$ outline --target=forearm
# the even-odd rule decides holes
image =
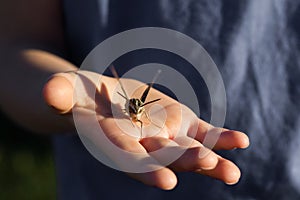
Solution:
[[[74,70],[77,68],[68,62],[46,51],[28,48],[16,45],[1,45],[1,56],[2,69],[0,75],[0,103],[1,109],[20,125],[32,131],[42,133],[67,130],[71,128],[70,117],[60,115],[53,111],[45,102],[42,95],[42,92],[44,85],[50,76],[54,73]]]

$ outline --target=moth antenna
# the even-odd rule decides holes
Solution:
[[[162,70],[160,69],[158,69],[158,70],[153,78],[152,82],[151,83],[152,86],[156,81]]]
[[[157,101],[161,100],[161,98],[156,99],[145,103],[144,102],[143,106],[153,103]]]
[[[152,81],[148,86],[143,93],[141,97],[141,101],[144,103],[145,102],[149,92],[151,88],[157,79],[162,70],[160,68],[156,73]]]
[[[113,75],[118,81],[120,85],[124,95],[122,95],[119,93],[122,97],[126,98],[126,100],[129,100],[128,96],[121,81],[115,68],[113,65],[109,65],[111,66],[109,67]]]
[[[120,96],[127,100],[129,99],[127,98],[122,94],[119,92],[117,92]]]

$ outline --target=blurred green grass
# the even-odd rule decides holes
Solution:
[[[56,186],[55,177],[54,160],[52,152],[50,137],[44,136],[39,136],[25,131],[17,126],[1,113],[0,114],[0,192],[0,200],[20,199],[25,200],[41,199],[45,200],[56,199]]]

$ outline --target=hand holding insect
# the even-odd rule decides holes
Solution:
[[[51,90],[44,94],[51,94],[50,97],[45,96],[47,103],[64,113],[71,112],[73,110],[63,110],[71,107],[84,115],[88,115],[94,112],[94,105],[96,100],[97,106],[97,120],[107,138],[117,146],[125,151],[144,154],[145,158],[150,157],[163,164],[169,155],[158,154],[154,152],[158,149],[165,148],[171,152],[185,150],[183,154],[176,160],[168,165],[157,170],[145,173],[129,173],[130,176],[146,184],[158,187],[162,189],[171,189],[178,183],[174,171],[189,171],[205,175],[219,179],[229,184],[234,184],[239,180],[240,172],[237,166],[230,161],[220,156],[202,145],[203,139],[211,128],[209,124],[196,117],[193,112],[173,99],[165,95],[154,89],[149,92],[147,98],[153,100],[160,98],[163,100],[155,102],[163,106],[168,116],[165,123],[159,134],[153,137],[147,137],[142,139],[131,136],[123,132],[116,123],[116,120],[111,112],[111,108],[112,98],[115,94],[115,89],[119,82],[116,78],[102,76],[102,82],[100,88],[97,81],[100,75],[89,72],[81,74],[81,78],[84,82],[87,88],[93,87],[97,89],[96,98],[90,98],[90,95],[83,95],[75,105],[69,103],[73,100],[74,79],[79,76],[74,73],[62,73],[58,74],[47,83],[45,90]],[[247,136],[241,132],[222,129],[222,133],[218,141],[215,146],[215,149],[222,149],[229,150],[235,148],[246,148],[249,144]],[[120,79],[127,91],[136,86],[145,87],[145,84],[135,80],[127,79]],[[86,135],[91,137],[92,131],[87,121],[86,128]],[[117,155],[111,155],[109,151],[106,151],[107,156],[118,162]],[[199,157],[199,152],[204,151],[210,152],[204,157]],[[180,132],[180,128],[179,124],[184,124],[186,132]],[[196,134],[192,136],[190,130],[196,130]],[[106,146],[102,142],[100,139],[99,146]],[[181,109],[182,115],[177,114]],[[50,98],[56,96],[55,101]],[[129,120],[125,118],[120,120]],[[139,162],[138,157],[136,162]],[[55,96],[56,93],[60,94]]]

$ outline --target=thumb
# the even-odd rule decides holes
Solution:
[[[43,97],[44,99],[47,104],[55,109],[61,114],[69,113],[71,110],[73,106],[73,97],[75,74],[71,73],[57,73],[52,76],[47,82],[44,86],[43,91]]]

